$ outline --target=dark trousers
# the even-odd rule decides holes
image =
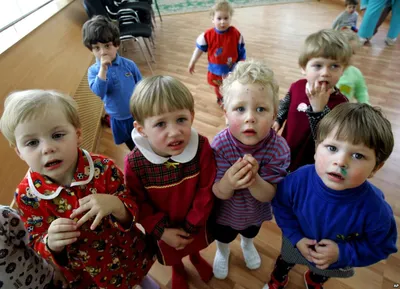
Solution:
[[[213,235],[216,240],[223,243],[231,243],[237,237],[238,233],[247,238],[252,238],[256,237],[261,227],[257,226],[251,226],[243,230],[236,230],[230,227],[231,226],[226,226],[218,224],[213,224],[212,229]]]
[[[134,149],[135,145],[132,139],[128,139],[130,140],[125,141],[125,144],[129,149],[131,151]]]

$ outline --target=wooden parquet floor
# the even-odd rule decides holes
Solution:
[[[234,10],[233,25],[237,27],[245,37],[248,58],[262,59],[273,69],[280,84],[280,97],[286,93],[291,83],[302,77],[297,61],[299,49],[306,36],[320,29],[329,27],[335,16],[345,8],[341,4],[322,2],[299,3],[243,8]],[[207,62],[204,54],[197,65],[196,74],[190,75],[187,71],[187,66],[194,48],[196,37],[212,25],[207,12],[165,16],[161,24],[157,18],[155,55],[157,63],[152,65],[156,74],[172,75],[184,82],[193,93],[196,102],[194,127],[202,134],[212,140],[213,136],[224,127],[225,123],[222,110],[217,106],[215,95],[206,80]],[[385,165],[371,181],[383,190],[395,213],[398,229],[400,224],[400,186],[397,181],[400,175],[400,41],[393,47],[385,47],[384,40],[388,27],[386,22],[372,41],[371,45],[363,47],[352,61],[364,73],[369,89],[372,105],[380,106],[393,125],[393,130],[396,139],[394,152]],[[224,289],[261,289],[268,279],[280,250],[281,234],[275,223],[265,223],[255,242],[262,258],[262,265],[259,270],[249,271],[245,266],[240,247],[240,240],[231,243],[230,273],[227,279],[222,281],[214,278],[206,285],[201,281],[191,264],[185,259],[189,275],[190,288],[203,289],[209,288]],[[356,277],[348,279],[332,279],[326,284],[325,289],[367,289],[394,288],[394,283],[400,283],[400,252],[386,260],[367,268],[356,269]],[[99,145],[98,152],[112,157],[122,169],[123,158],[128,151],[123,145],[118,147],[113,144],[110,129],[104,129]],[[164,288],[170,288],[171,268],[155,264],[150,273]],[[139,66],[143,74],[149,76],[150,72],[136,44],[126,43],[128,50],[124,55],[134,60]],[[305,267],[296,266],[290,274],[290,282],[287,288],[296,289],[305,288],[302,275]],[[215,251],[215,243],[201,253],[212,264]]]

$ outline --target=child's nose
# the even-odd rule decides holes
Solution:
[[[245,121],[247,122],[245,123],[253,123],[255,122],[255,118],[253,112],[249,111],[248,111],[246,115]]]
[[[55,151],[55,147],[53,143],[51,142],[43,142],[42,145],[42,151],[44,155],[49,154],[54,152]]]

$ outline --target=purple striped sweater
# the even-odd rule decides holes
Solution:
[[[217,165],[217,173],[215,182],[219,182],[229,168],[235,163],[237,159],[244,156],[244,154],[250,154],[259,162],[259,175],[266,181],[272,184],[277,184],[286,176],[288,167],[290,163],[290,150],[284,138],[280,136],[272,129],[266,138],[261,141],[257,144],[251,146],[243,144],[232,136],[228,127],[216,135],[211,145],[214,151]],[[236,230],[243,230],[253,225],[260,226],[264,221],[272,219],[272,213],[271,206],[269,202],[264,203],[257,200],[253,197],[248,189],[236,190],[231,198],[227,200],[218,200],[216,211],[216,223],[230,227]]]

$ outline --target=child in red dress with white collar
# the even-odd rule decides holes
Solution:
[[[189,90],[177,79],[167,76],[154,76],[143,80],[139,82],[131,98],[130,108],[135,120],[132,138],[136,146],[130,154],[125,158],[125,175],[127,186],[136,197],[139,208],[139,221],[148,235],[154,236],[157,240],[158,252],[158,259],[161,264],[172,266],[172,289],[187,289],[188,285],[182,258],[188,255],[203,281],[208,282],[213,275],[211,266],[200,256],[199,251],[207,247],[211,241],[206,226],[207,221],[213,206],[214,199],[212,189],[216,171],[214,155],[207,138],[197,133],[192,127],[194,116],[194,99]]]

